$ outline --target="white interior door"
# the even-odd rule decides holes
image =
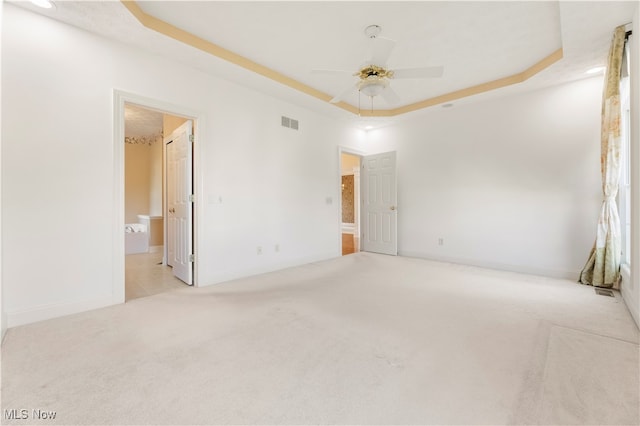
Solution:
[[[373,252],[392,255],[397,255],[397,197],[396,174],[396,152],[388,152],[379,154],[362,157],[362,174],[361,178],[363,206],[362,211],[362,236],[361,245],[363,251]]]
[[[165,139],[166,144],[167,180],[167,211],[165,215],[167,219],[167,264],[173,267],[173,275],[188,284],[193,286],[193,236],[192,232],[193,226],[193,186],[192,167],[193,163],[192,136],[192,121],[188,120],[174,131],[169,137]]]

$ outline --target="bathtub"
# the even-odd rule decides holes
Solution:
[[[125,224],[125,254],[145,253],[149,252],[149,233],[146,225],[139,223],[134,223],[130,224]]]

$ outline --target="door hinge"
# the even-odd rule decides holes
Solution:
[[[189,136],[189,141],[192,143],[194,143],[194,135],[192,134],[190,135]]]
[[[189,201],[193,203],[194,201],[195,203],[195,194],[190,194],[189,197]]]
[[[194,254],[190,254],[188,257],[188,261],[191,262],[195,262],[195,256]]]

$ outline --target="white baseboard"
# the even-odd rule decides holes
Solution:
[[[577,281],[580,272],[572,271],[566,271],[532,267],[520,265],[513,265],[469,259],[457,258],[410,251],[400,251],[399,255],[449,263],[458,264],[490,269],[534,275],[555,278]]]
[[[110,306],[116,304],[111,297],[107,297],[98,299],[43,305],[22,310],[19,310],[7,313],[7,327],[9,328],[73,314]]]
[[[101,308],[118,304],[122,302],[116,300],[112,297],[104,297],[96,299],[80,301],[66,302],[38,306],[22,310],[18,310],[6,313],[7,324],[7,328],[19,326],[64,316],[83,312]],[[332,252],[327,252],[276,263],[255,268],[233,271],[227,271],[217,275],[206,283],[197,285],[200,287],[211,285],[232,280],[275,271],[288,268],[338,257],[339,254]]]
[[[341,255],[334,252],[320,254],[293,259],[287,261],[270,264],[265,266],[233,271],[227,271],[217,274],[212,278],[203,283],[199,282],[198,287],[204,287],[238,279],[281,270],[306,264],[332,259],[340,256]]]
[[[621,265],[621,277],[622,281],[620,291],[623,299],[627,308],[639,329],[640,327],[640,314],[639,310],[640,308],[638,305],[639,302],[637,297],[634,298],[634,292],[633,283],[631,280],[631,271],[629,265]],[[636,291],[640,291],[639,289],[635,289]]]

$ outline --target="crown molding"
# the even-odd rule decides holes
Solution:
[[[133,16],[145,27],[241,67],[325,102],[329,102],[333,97],[314,88],[224,48],[146,13],[142,9],[135,0],[120,0]],[[523,71],[510,76],[451,92],[411,104],[388,110],[361,110],[345,102],[334,103],[335,106],[351,113],[365,117],[392,117],[448,102],[509,86],[523,82],[560,60],[563,56],[563,49],[560,48]]]

